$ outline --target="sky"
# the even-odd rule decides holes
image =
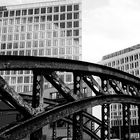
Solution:
[[[82,50],[83,61],[87,61],[90,62],[95,63],[99,62],[102,58],[102,56],[115,52],[120,50],[140,43],[140,0],[82,0]],[[48,0],[0,0],[0,6],[7,5],[18,4],[35,2],[46,1]]]

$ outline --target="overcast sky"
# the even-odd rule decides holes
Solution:
[[[129,47],[140,43],[140,0],[82,0],[82,17],[83,15],[82,22],[82,40],[83,53],[82,53],[84,62],[85,61],[94,62],[94,63],[100,61],[103,55]],[[0,6],[7,5],[32,2],[46,1],[48,0],[0,0]]]

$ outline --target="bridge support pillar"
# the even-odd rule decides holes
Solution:
[[[77,112],[79,113],[75,113],[73,116],[73,140],[83,140],[83,121],[82,112]]]
[[[32,103],[32,107],[35,108],[39,107],[39,106],[41,107],[43,103],[43,77],[39,72],[35,71],[33,71],[33,90]],[[42,128],[38,130],[30,135],[30,140],[42,140]]]
[[[110,105],[109,104],[106,104],[102,105],[102,121],[101,136],[101,140],[110,140]]]
[[[126,140],[130,140],[130,104],[122,104],[123,106],[123,139]]]

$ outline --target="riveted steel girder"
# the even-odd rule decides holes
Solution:
[[[49,111],[47,111],[21,123],[5,131],[0,133],[0,137],[1,136],[7,140],[11,140],[20,139],[28,134],[29,134],[35,131],[52,122],[54,122],[58,120],[63,118],[80,111],[91,106],[102,105],[108,103],[127,103],[136,104],[140,105],[140,97],[134,97],[127,95],[120,95],[118,98],[118,95],[107,95],[105,96],[91,97],[77,101],[66,104],[55,108]]]

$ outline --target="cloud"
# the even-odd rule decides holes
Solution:
[[[131,47],[128,45],[134,45],[140,42],[140,36],[139,38],[140,32],[140,26],[139,28],[140,22],[140,16],[139,18],[140,12],[140,8],[139,10],[140,2],[137,1],[139,0],[109,0],[109,2],[107,5],[91,10],[83,15],[83,53],[84,59],[92,60],[96,60],[97,56],[101,56],[118,50],[123,49],[126,47]],[[87,51],[90,50],[90,52]]]

